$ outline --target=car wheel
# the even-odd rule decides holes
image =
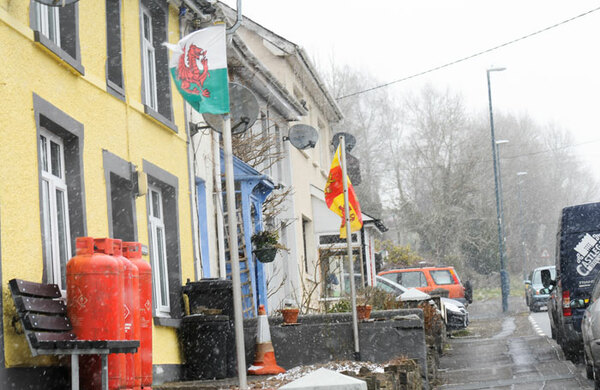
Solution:
[[[584,362],[586,370],[586,375],[587,379],[594,379],[594,368],[592,364],[591,365],[586,352],[584,348]]]
[[[539,311],[536,305],[532,303],[529,307],[530,311],[533,312],[537,312]]]

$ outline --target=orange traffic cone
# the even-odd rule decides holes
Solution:
[[[258,313],[257,338],[255,358],[253,365],[249,367],[248,374],[253,375],[266,375],[284,373],[285,369],[277,365],[271,339],[268,321],[264,305],[260,305]]]

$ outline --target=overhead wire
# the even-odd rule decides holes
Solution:
[[[512,40],[493,47],[444,64],[395,80],[369,88],[338,97],[335,100],[340,100],[362,94],[408,80],[430,73],[437,71],[488,53],[513,44],[518,42],[540,34],[575,20],[583,17],[600,10],[600,6],[570,18]]]

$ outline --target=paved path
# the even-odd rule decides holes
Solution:
[[[521,298],[511,297],[507,314],[501,312],[500,300],[474,303],[468,309],[471,317],[470,336],[462,338],[453,338],[449,340],[450,348],[440,360],[441,383],[436,389],[543,389],[547,390],[562,389],[593,389],[593,383],[585,378],[581,368],[564,359],[562,352],[555,342],[544,334],[542,330],[534,327],[528,310]]]

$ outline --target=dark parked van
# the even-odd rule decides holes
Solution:
[[[589,302],[594,280],[600,269],[600,218],[600,202],[567,207],[563,209],[560,217],[558,230],[555,262],[556,268],[556,278],[549,303],[549,313],[552,334],[569,359],[577,361],[582,351],[581,321],[586,307]]]

